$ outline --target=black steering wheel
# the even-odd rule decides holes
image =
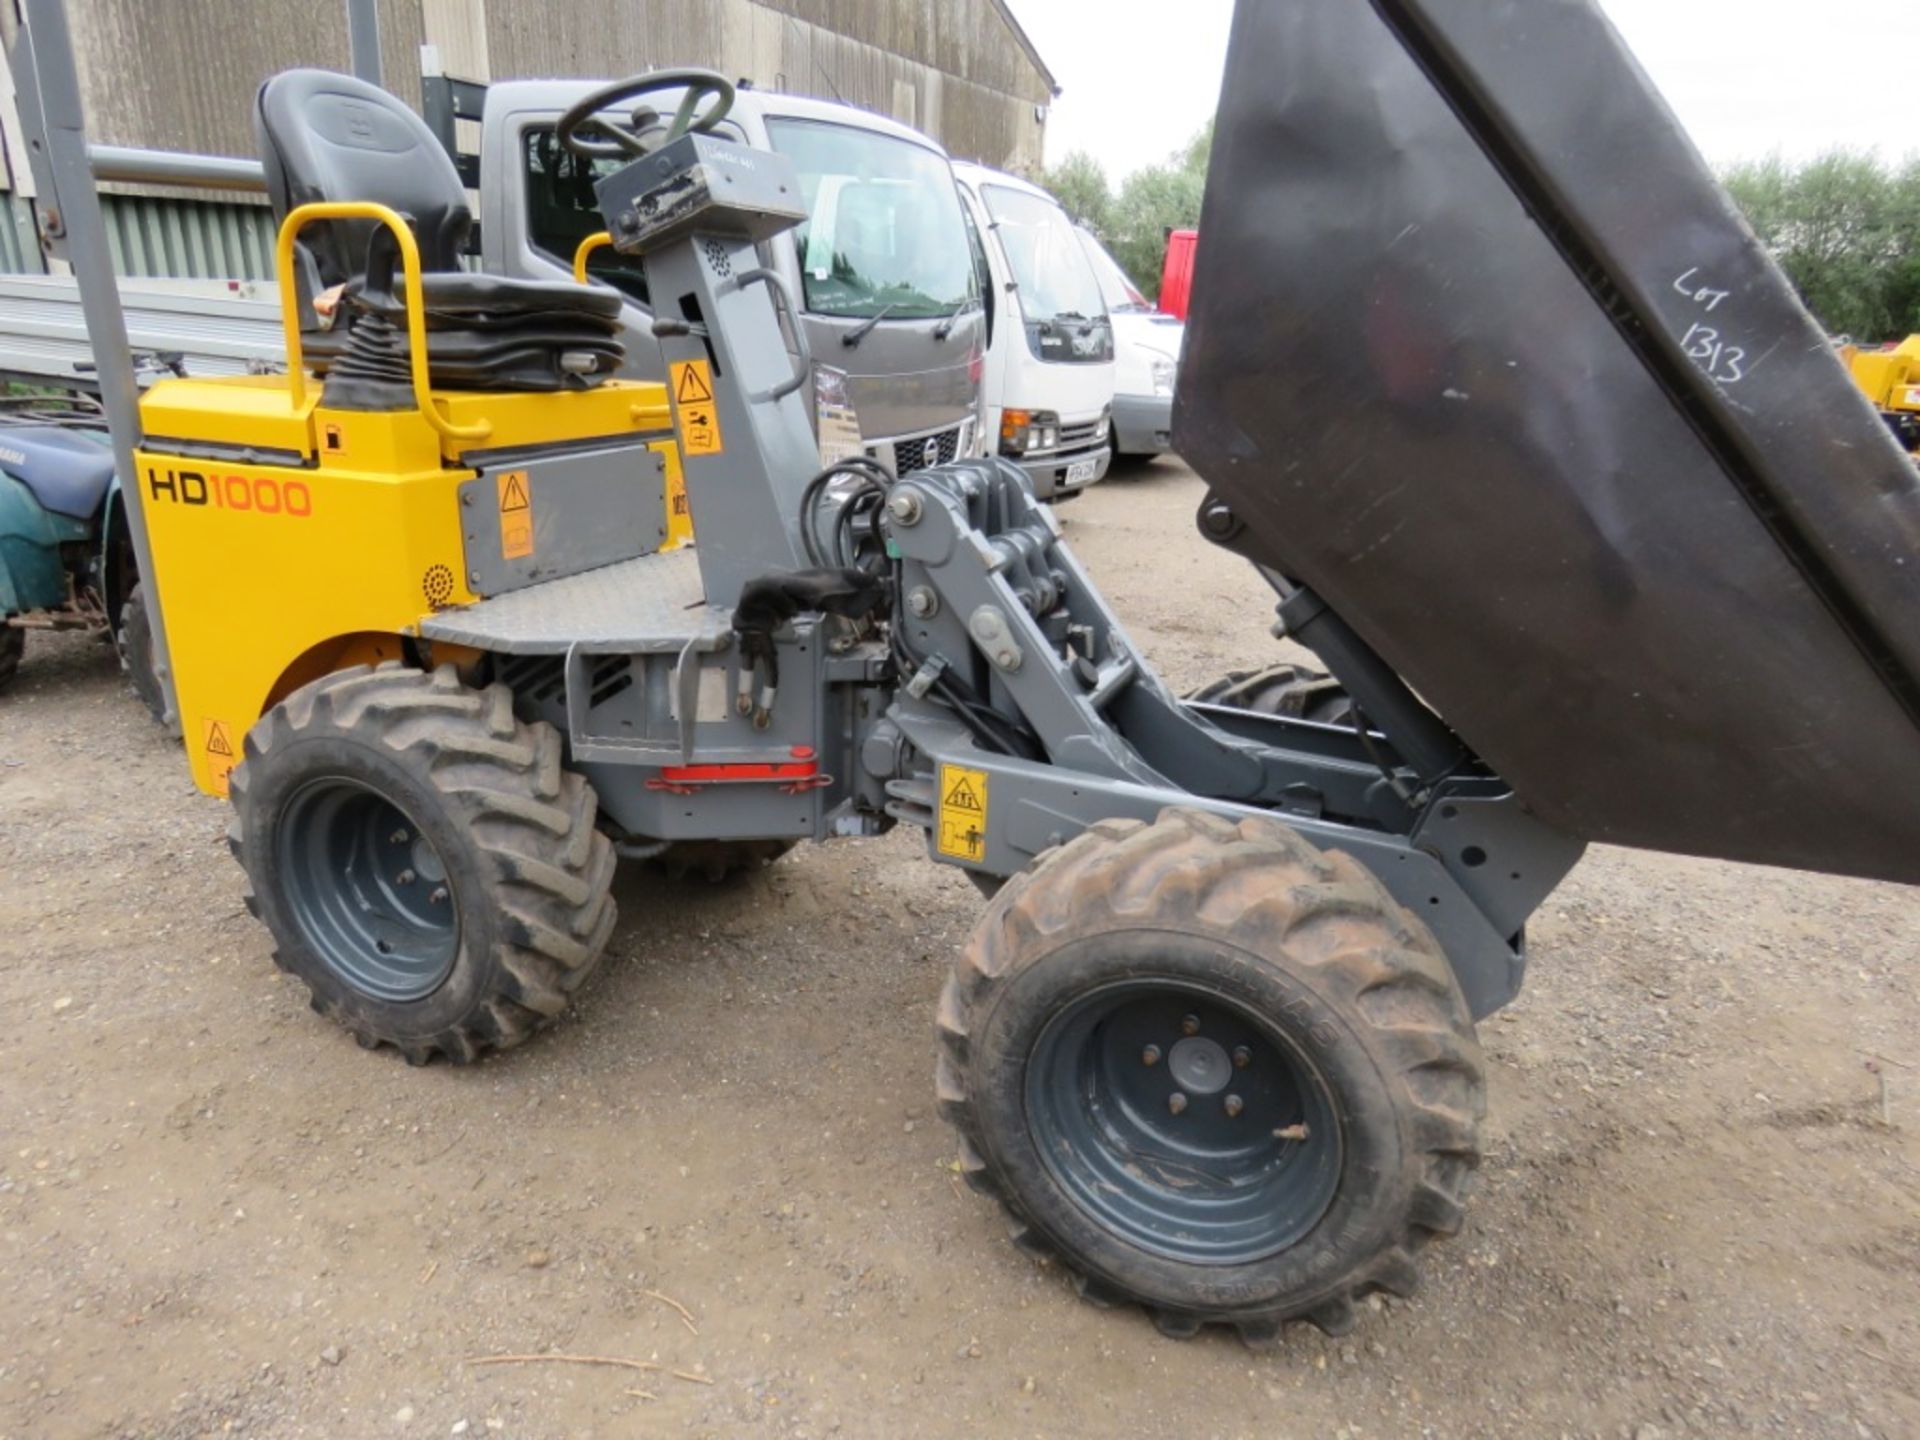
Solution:
[[[651,153],[655,147],[647,144],[639,132],[652,126],[648,122],[625,127],[601,116],[601,112],[659,91],[684,88],[685,92],[663,143],[669,143],[688,133],[712,133],[729,112],[735,97],[735,86],[720,73],[702,68],[662,69],[616,82],[588,94],[564,113],[556,124],[556,139],[576,154],[589,158],[637,158]],[[585,125],[599,131],[606,139],[588,139],[577,133]],[[644,111],[649,122],[657,122],[657,111]],[[713,101],[704,111],[699,108],[703,99]]]

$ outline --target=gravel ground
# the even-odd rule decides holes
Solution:
[[[1412,1302],[1374,1305],[1341,1342],[1299,1325],[1260,1354],[1223,1335],[1168,1342],[1136,1314],[1095,1312],[1004,1243],[998,1214],[956,1182],[952,1141],[931,1110],[931,1011],[946,964],[980,909],[970,884],[925,862],[910,836],[804,849],[760,876],[708,890],[623,872],[614,950],[566,1023],[523,1049],[474,1068],[412,1070],[321,1022],[273,968],[223,845],[224,807],[191,791],[179,751],[144,720],[103,647],[34,636],[18,686],[0,702],[0,1014],[0,1437],[842,1435],[1513,1436],[1916,1436],[1920,1425],[1920,896],[1890,886],[1610,850],[1593,851],[1536,919],[1528,992],[1483,1028],[1492,1070],[1486,1165],[1465,1233],[1431,1253],[1427,1288]],[[1168,460],[1122,473],[1064,511],[1068,533],[1155,662],[1181,687],[1271,652],[1269,604],[1251,571],[1194,536],[1198,481]],[[469,1363],[559,1349],[662,1368]]]

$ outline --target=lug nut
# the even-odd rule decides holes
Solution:
[[[394,831],[389,837],[389,844],[398,845],[408,843],[411,837],[406,829],[402,828]]]
[[[1189,1014],[1181,1021],[1180,1029],[1185,1036],[1197,1035],[1201,1027],[1201,1023],[1197,1015]]]
[[[1236,1068],[1244,1069],[1249,1066],[1252,1058],[1250,1049],[1245,1046],[1238,1046],[1232,1053],[1232,1060]]]
[[[1230,1118],[1237,1118],[1243,1112],[1244,1103],[1241,1097],[1235,1094],[1228,1094],[1224,1100],[1224,1107],[1226,1115]]]
[[[417,877],[413,869],[405,869],[396,876],[396,884],[403,886],[411,885]]]
[[[1156,1045],[1149,1044],[1143,1050],[1141,1059],[1143,1064],[1147,1066],[1152,1066],[1158,1063],[1162,1056],[1162,1050]]]
[[[1169,1108],[1172,1114],[1178,1115],[1184,1112],[1188,1104],[1187,1096],[1180,1092],[1174,1092],[1169,1098]]]
[[[435,904],[444,903],[448,897],[448,890],[444,887],[437,887],[429,895],[429,902]]]

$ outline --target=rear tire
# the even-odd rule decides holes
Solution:
[[[123,605],[114,637],[120,665],[133,691],[155,722],[177,737],[178,725],[169,726],[164,686],[156,665],[151,624],[142,584],[136,582]]]
[[[314,1009],[343,1025],[368,1049],[391,1043],[416,1065],[438,1054],[460,1063],[520,1042],[561,1014],[606,947],[616,915],[609,893],[615,862],[611,842],[595,828],[596,796],[584,778],[563,769],[560,737],[549,724],[518,722],[507,686],[469,689],[448,665],[429,674],[392,662],[338,672],[301,688],[261,719],[247,736],[244,761],[229,777],[234,816],[228,842],[252,882],[247,905],[274,933],[277,965],[307,984]]]
[[[656,857],[656,863],[676,882],[696,875],[710,883],[720,883],[736,873],[758,870],[777,861],[794,848],[795,840],[701,840],[674,842]]]
[[[1295,718],[1350,727],[1353,723],[1353,699],[1336,678],[1313,667],[1283,662],[1258,670],[1237,670],[1194,691],[1188,698],[1193,701],[1234,707],[1265,715]]]
[[[0,690],[7,688],[16,677],[24,653],[25,633],[22,629],[7,624],[0,618]]]
[[[1343,855],[1320,852],[1280,822],[1168,809],[1155,823],[1103,821],[1012,879],[979,922],[940,999],[939,1107],[960,1133],[961,1168],[972,1186],[1002,1203],[1021,1249],[1064,1262],[1081,1294],[1097,1304],[1141,1303],[1166,1334],[1188,1336],[1208,1322],[1234,1326],[1250,1344],[1273,1340],[1283,1321],[1304,1317],[1334,1335],[1352,1328],[1355,1301],[1378,1289],[1405,1296],[1420,1283],[1415,1256],[1432,1239],[1458,1231],[1484,1109],[1483,1063],[1466,1003],[1437,944],[1364,867]]]

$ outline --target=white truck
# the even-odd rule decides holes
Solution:
[[[1077,233],[1099,282],[1115,334],[1116,374],[1110,445],[1115,457],[1150,457],[1171,450],[1172,404],[1179,358],[1184,341],[1184,322],[1151,304],[1092,232],[1077,226]]]
[[[884,117],[848,106],[742,87],[719,133],[757,148],[781,152],[796,164],[810,217],[808,223],[761,246],[763,260],[797,297],[814,362],[814,407],[824,452],[864,451],[899,475],[975,452],[985,328],[967,231],[945,152],[923,135]],[[525,279],[569,277],[577,244],[603,226],[592,183],[632,157],[586,161],[555,141],[558,116],[597,87],[590,81],[497,82],[486,92],[480,149],[480,226],[485,270]],[[631,374],[665,378],[651,330],[653,315],[640,262],[606,247],[588,259],[589,275],[623,292]],[[669,90],[657,102],[657,114],[671,118],[679,96]]]
[[[974,228],[988,325],[982,423],[988,447],[1026,470],[1040,499],[1057,502],[1075,496],[1107,473],[1115,380],[1113,331],[1096,277],[1066,213],[1050,195],[1023,179],[958,161],[952,166]]]
[[[859,450],[900,474],[977,452],[985,324],[968,230],[945,153],[927,137],[870,111],[743,88],[722,130],[754,147],[780,150],[797,164],[813,218],[763,246],[763,258],[801,299],[800,314],[815,361],[816,417],[828,417],[822,450]],[[506,82],[488,88],[429,78],[462,89],[468,113],[481,109],[479,163],[464,170],[477,187],[481,269],[503,276],[543,280],[571,276],[575,247],[600,225],[591,187],[602,162],[585,162],[553,142],[559,114],[597,86],[586,80]],[[121,279],[120,293],[134,350],[179,356],[188,374],[216,376],[279,368],[285,356],[276,286],[262,281]],[[92,353],[77,287],[70,275],[0,275],[0,378],[90,386]],[[590,276],[623,292],[628,373],[663,377],[643,276],[634,261],[602,248],[587,263]],[[173,174],[105,172],[102,176],[227,189],[261,189],[257,162],[193,157],[196,164]],[[453,137],[450,111],[442,143]]]

